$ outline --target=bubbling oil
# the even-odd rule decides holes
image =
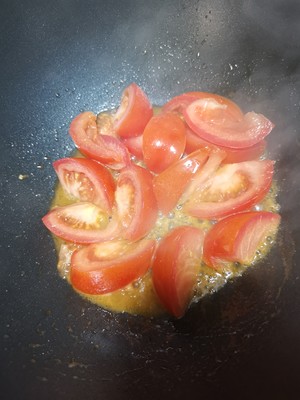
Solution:
[[[74,288],[82,297],[95,304],[106,309],[116,312],[126,312],[131,314],[149,316],[156,316],[165,312],[161,305],[153,287],[151,275],[151,270],[146,275],[142,277],[123,288],[107,294],[101,295],[91,295],[80,292]],[[206,266],[203,262],[199,262],[198,269],[198,277],[194,292],[193,302],[199,301],[203,296],[214,293],[227,283],[228,280],[241,276],[248,267],[237,263],[227,263],[223,271],[216,271]],[[165,216],[160,214],[153,229],[147,236],[147,238],[153,238],[159,241],[162,238],[171,230],[177,226],[188,225],[195,227],[200,228],[204,231],[208,231],[213,222],[192,217],[182,212],[182,206],[178,205],[172,212]],[[70,283],[69,277],[70,263],[72,252],[81,246],[66,242],[54,236],[55,245],[58,253],[58,270],[60,275]],[[255,206],[255,210],[275,212],[278,212],[279,206],[276,200],[277,188],[274,182],[269,193],[261,203]],[[51,208],[61,206],[68,205],[74,203],[74,199],[70,198],[63,190],[61,185],[57,184]],[[253,265],[268,254],[270,248],[274,242],[275,237],[268,237],[258,250],[252,264]],[[72,156],[78,157],[82,157],[81,153],[77,152]]]

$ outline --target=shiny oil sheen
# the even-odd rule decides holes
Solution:
[[[102,295],[92,295],[83,293],[76,290],[80,295],[92,302],[106,309],[117,312],[127,312],[131,314],[138,314],[148,316],[155,316],[163,313],[164,311],[155,292],[152,282],[151,275],[151,270],[146,275],[123,288],[108,294]],[[225,285],[228,280],[236,278],[242,275],[248,266],[233,263],[229,264],[223,272],[218,272],[206,266],[203,262],[199,262],[198,269],[198,278],[192,302],[198,302],[204,295],[212,294]],[[178,205],[175,209],[166,216],[160,214],[154,227],[147,237],[159,240],[165,236],[169,231],[178,226],[183,225],[188,225],[196,227],[206,231],[210,228],[212,221],[198,219],[187,215],[181,211],[181,205]],[[270,192],[262,202],[256,206],[257,209],[266,211],[277,212],[279,208],[276,198],[277,189],[274,183]],[[71,204],[74,200],[67,196],[59,183],[56,188],[51,208]],[[275,238],[271,238],[261,245],[253,262],[253,265],[267,254]],[[58,269],[61,276],[69,281],[69,259],[66,263],[62,263],[59,259],[58,265]],[[59,255],[60,246],[65,243],[61,239],[55,238],[56,247]],[[83,157],[80,153],[76,152],[75,157]]]
[[[227,0],[116,0],[112,1],[44,0],[2,0],[0,17],[1,35],[0,92],[2,97],[0,179],[1,192],[0,291],[0,383],[2,400],[58,399],[63,400],[126,399],[137,400],[201,398],[206,399],[299,399],[300,327],[300,215],[299,211],[300,197],[300,47],[299,0],[250,0],[238,2]],[[74,148],[67,134],[68,122],[82,110],[109,110],[119,103],[121,90],[133,81],[138,83],[156,104],[164,104],[168,99],[184,92],[199,89],[228,96],[239,104],[244,111],[259,110],[277,125],[268,140],[269,158],[276,160],[276,178],[280,187],[278,198],[282,220],[276,243],[261,262],[211,296],[207,296],[192,306],[182,319],[137,317],[126,313],[112,313],[78,296],[66,282],[58,276],[55,266],[57,258],[52,239],[40,220],[49,208],[55,182],[52,162],[69,155]]]

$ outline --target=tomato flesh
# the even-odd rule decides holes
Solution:
[[[125,138],[122,140],[125,145],[131,154],[137,158],[139,160],[143,160],[143,151],[142,147],[143,143],[143,135],[139,135],[139,136],[127,138]]]
[[[230,164],[226,164],[220,167],[211,178],[203,182],[196,187],[190,197],[185,203],[183,207],[188,214],[201,218],[211,219],[224,217],[241,211],[248,210],[263,199],[268,192],[271,186],[274,169],[274,161],[266,160],[260,161],[254,160],[240,163]]]
[[[201,99],[205,99],[209,98],[214,100],[220,104],[226,106],[229,114],[232,118],[240,119],[244,116],[242,110],[238,107],[236,103],[225,97],[212,93],[195,91],[191,92],[188,92],[180,95],[173,98],[163,106],[162,110],[165,112],[171,111],[174,112],[178,112],[181,114],[183,114],[186,108],[192,103],[197,100]]]
[[[120,169],[129,164],[130,164],[130,157],[126,146],[117,138],[110,135],[99,133],[96,121],[96,115],[91,112],[84,112],[75,117],[71,123],[69,132],[75,144],[82,153],[88,157],[97,160],[113,169]]]
[[[84,158],[66,158],[57,160],[52,164],[57,174],[59,180],[65,192],[71,197],[82,202],[90,202],[97,205],[107,212],[111,212],[114,201],[115,182],[109,170],[99,163],[93,160]]]
[[[166,103],[162,108],[162,112],[177,112],[182,115],[184,109],[190,104],[194,101],[198,99],[198,95],[193,95],[186,93],[188,94],[184,94],[177,96],[176,96]]]
[[[119,240],[93,244],[87,246],[75,251],[72,256],[71,261],[70,280],[72,285],[78,290],[87,294],[106,294],[124,287],[145,274],[150,267],[153,254],[155,247],[155,241],[145,239],[139,242],[131,243],[124,240]]]
[[[154,191],[157,201],[159,209],[165,214],[167,214],[177,205],[179,200],[198,172],[205,164],[212,155],[213,151],[207,148],[202,148],[181,159],[156,176],[154,178]],[[220,155],[219,163],[216,164],[215,168],[217,168],[223,157]],[[219,152],[218,149],[215,153]]]
[[[235,119],[239,120],[243,117],[243,113],[239,106],[233,101],[226,97],[214,93],[204,92],[194,91],[192,92],[188,92],[187,94],[191,96],[195,96],[199,99],[211,99],[215,101],[222,106],[225,106],[227,110],[229,117]]]
[[[109,216],[99,207],[94,204],[85,202],[80,202],[61,207],[56,207],[51,210],[44,216],[42,220],[46,227],[55,235],[69,242],[85,244],[88,243],[93,243],[116,238],[120,233],[121,229],[118,220],[112,217],[109,221]]]
[[[262,156],[266,148],[266,140],[262,140],[252,146],[244,148],[236,149],[219,145],[218,148],[224,151],[226,155],[222,162],[223,163],[235,163],[257,159]],[[188,127],[186,130],[186,144],[185,153],[189,154],[203,147],[215,148],[216,146],[209,142],[201,138],[191,130]]]
[[[232,215],[216,223],[207,234],[204,241],[204,249],[203,258],[206,264],[212,268],[217,269],[221,269],[229,262],[238,262],[242,264],[249,265],[253,260],[258,247],[264,243],[268,237],[273,235],[277,232],[280,221],[280,215],[269,212],[245,212]]]
[[[121,137],[127,138],[136,136],[141,135],[143,131],[148,122],[151,118],[153,114],[153,110],[150,102],[148,98],[141,88],[133,82],[125,89],[122,95],[121,105],[117,111],[114,116],[114,128],[117,134]]]
[[[156,173],[160,173],[173,163],[179,160],[184,151],[186,142],[185,128],[184,124],[178,115],[171,113],[164,113],[152,117],[145,129],[143,133],[143,150],[144,162],[150,170]]]
[[[203,247],[204,233],[199,229],[188,226],[180,226],[169,233],[161,240],[154,256],[152,267],[152,277],[155,290],[163,306],[173,315],[178,318],[182,316],[186,310],[192,298],[194,289],[197,279],[197,273],[201,263]]]
[[[106,135],[114,137],[117,137],[114,126],[113,121],[113,114],[109,112],[100,112],[96,117],[96,122],[97,130],[98,134],[102,135]]]
[[[253,112],[249,112],[242,116],[237,118],[232,112],[228,104],[220,102],[214,97],[208,97],[199,99],[191,103],[184,109],[183,114],[186,121],[191,130],[196,133],[199,137],[216,145],[234,148],[243,148],[252,146],[260,141],[272,131],[274,124],[261,114],[257,114]]]
[[[258,160],[266,148],[265,138],[274,126],[267,118],[254,112],[245,113],[232,101],[216,94],[201,92],[188,92],[175,97],[165,104],[158,114],[153,117],[153,109],[147,96],[140,87],[133,83],[123,91],[120,107],[116,110],[95,115],[91,112],[83,112],[72,120],[69,132],[76,146],[87,158],[67,158],[55,161],[53,165],[63,189],[75,202],[71,205],[53,208],[42,220],[46,227],[55,235],[64,240],[60,249],[58,267],[63,276],[69,278],[75,289],[89,295],[102,295],[124,288],[147,273],[146,284],[149,290],[148,277],[152,279],[150,290],[153,295],[152,285],[163,307],[176,318],[182,317],[191,302],[197,286],[197,280],[203,260],[209,267],[224,273],[224,268],[231,268],[233,263],[249,265],[255,260],[256,251],[264,242],[272,240],[278,230],[280,215],[264,211],[249,211],[266,196],[271,186],[275,162],[268,160]],[[179,225],[179,221],[189,221],[198,226],[201,222],[187,216],[207,219],[208,233],[193,226],[183,225],[177,227],[160,239],[148,239],[148,237],[161,237],[167,227]],[[158,220],[159,210],[169,217]],[[143,167],[136,165],[135,157],[140,160]],[[178,205],[177,213],[169,213]]]
[[[145,236],[153,227],[156,221],[158,214],[158,209],[156,200],[153,189],[152,175],[148,170],[136,165],[132,165],[125,168],[121,171],[117,181],[117,187],[115,195],[117,206],[118,218],[119,218],[124,229],[122,235],[123,238],[134,241],[138,240]]]

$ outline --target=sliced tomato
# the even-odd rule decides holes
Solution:
[[[220,104],[226,106],[229,114],[231,118],[238,119],[242,118],[243,116],[243,112],[237,104],[228,98],[214,93],[195,91],[186,93],[190,96],[194,96],[198,98],[199,99],[205,99],[209,98],[214,100]]]
[[[245,161],[249,161],[259,159],[264,153],[266,149],[266,142],[265,140],[261,140],[261,141],[257,143],[250,147],[243,148],[237,149],[223,147],[219,146],[222,150],[226,152],[226,156],[223,162],[228,164],[231,163],[237,163]]]
[[[180,95],[173,98],[162,107],[163,112],[178,112],[183,115],[184,110],[193,102],[199,99],[211,98],[222,104],[227,106],[231,116],[238,119],[243,117],[243,113],[241,109],[237,105],[237,104],[227,98],[216,94],[196,91],[192,92],[188,92]]]
[[[82,158],[66,158],[57,160],[52,164],[56,172],[60,182],[65,192],[74,199],[83,202],[90,202],[95,204],[107,212],[111,212],[114,201],[115,183],[110,171],[102,165],[94,160]]]
[[[257,159],[264,153],[266,146],[266,140],[262,140],[254,145],[250,147],[237,149],[226,147],[218,145],[218,147],[226,153],[226,156],[222,162],[223,163],[234,163],[252,160]],[[202,139],[190,129],[187,126],[186,131],[186,145],[185,152],[188,154],[195,151],[200,148],[205,147],[211,147],[212,148],[216,146]]]
[[[177,205],[179,200],[188,187],[195,176],[203,167],[207,162],[210,157],[218,157],[219,161],[215,163],[215,168],[211,169],[209,173],[213,173],[215,169],[219,166],[224,156],[218,149],[214,150],[204,147],[181,159],[153,178],[153,183],[154,191],[159,209],[165,214],[167,214]]]
[[[150,102],[148,98],[141,88],[133,82],[125,89],[122,95],[121,104],[114,116],[114,128],[117,134],[121,137],[131,137],[140,135],[143,131],[148,122],[151,118],[153,114],[153,110]]]
[[[216,223],[207,234],[204,241],[204,250],[203,257],[206,264],[215,269],[222,269],[225,264],[229,262],[238,262],[242,264],[248,265],[253,262],[257,250],[267,239],[276,233],[280,222],[280,215],[269,212],[246,212],[232,215]]]
[[[135,156],[137,159],[142,160],[143,158],[143,151],[142,147],[143,143],[143,135],[139,135],[139,136],[127,138],[125,138],[122,140],[125,145],[131,154]]]
[[[169,101],[162,107],[162,111],[165,112],[177,112],[181,114],[182,114],[184,109],[190,104],[194,101],[198,99],[198,95],[192,95],[188,93],[187,93],[176,96]]]
[[[217,148],[206,148],[207,151],[209,151],[209,156],[206,162],[193,176],[182,195],[180,201],[181,204],[185,203],[193,194],[195,190],[199,187],[203,185],[207,180],[215,174],[225,156],[225,152],[216,147]]]
[[[99,242],[116,238],[120,234],[121,228],[117,218],[111,217],[100,208],[94,204],[86,202],[78,202],[67,206],[54,208],[45,215],[42,220],[46,227],[55,235],[69,242],[78,243],[82,244]]]
[[[129,164],[130,164],[130,157],[126,146],[117,138],[110,135],[106,135],[99,133],[96,121],[96,115],[91,112],[84,112],[75,117],[71,123],[69,132],[75,144],[82,153],[88,157],[97,160],[113,169],[120,169]]]
[[[155,247],[155,240],[145,240],[133,243],[123,240],[110,241],[101,243],[92,244],[74,252],[71,259],[70,280],[75,289],[87,294],[105,294],[120,289],[124,287],[145,274],[150,267],[153,254]]]
[[[186,142],[185,125],[178,115],[171,113],[162,113],[151,118],[143,133],[143,150],[144,160],[148,168],[152,171],[156,173],[162,172],[164,170],[173,163],[180,159],[184,151]]]
[[[118,216],[124,229],[122,234],[123,238],[134,241],[138,240],[148,234],[155,224],[158,214],[158,209],[156,200],[153,189],[152,175],[148,170],[136,165],[132,165],[125,168],[121,171],[117,181],[117,188],[115,194]]]
[[[264,198],[271,186],[274,169],[274,162],[269,160],[254,160],[240,163],[230,164],[225,164],[218,169],[212,177],[199,184],[193,191],[183,206],[184,211],[191,215],[201,218],[205,218],[209,219],[225,217],[225,216],[249,209]]]
[[[221,101],[215,96],[208,95],[208,97],[204,97],[197,100],[188,105],[183,111],[184,117],[189,127],[198,135],[203,139],[208,141],[214,144],[227,147],[238,148],[250,147],[259,142],[270,133],[274,126],[271,121],[261,114],[257,114],[253,112],[246,113],[246,115],[238,116],[235,109],[232,108],[231,103]]]
[[[181,226],[176,228],[162,239],[155,253],[152,266],[152,277],[155,290],[161,302],[168,311],[177,318],[181,317],[185,312],[193,296],[193,292],[197,279],[197,273],[201,263],[203,247],[204,233],[199,229],[188,226]]]
[[[117,138],[118,136],[116,132],[115,131],[114,124],[114,120],[113,113],[111,112],[102,112],[96,115],[96,127],[97,125],[98,134],[112,136]]]

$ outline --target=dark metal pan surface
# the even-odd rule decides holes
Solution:
[[[300,359],[300,230],[300,178],[300,120],[300,4],[297,0],[255,1],[234,2],[230,0],[122,1],[71,0],[35,1],[2,0],[0,17],[1,43],[0,82],[1,110],[1,167],[0,316],[0,391],[2,399],[126,399],[181,398],[193,395],[203,399],[241,398],[246,399],[294,399],[299,397],[298,370]],[[283,220],[278,242],[265,261],[215,294],[194,305],[182,320],[146,318],[108,312],[82,300],[57,274],[55,253],[51,237],[41,223],[41,218],[48,210],[55,183],[52,161],[70,154],[74,147],[66,132],[71,119],[82,110],[102,111],[119,103],[121,90],[132,81],[140,84],[155,104],[161,104],[171,97],[189,90],[211,91],[231,97],[246,110],[255,110],[266,115],[277,124],[268,141],[270,156],[276,160],[276,175],[280,188],[281,215]]]

